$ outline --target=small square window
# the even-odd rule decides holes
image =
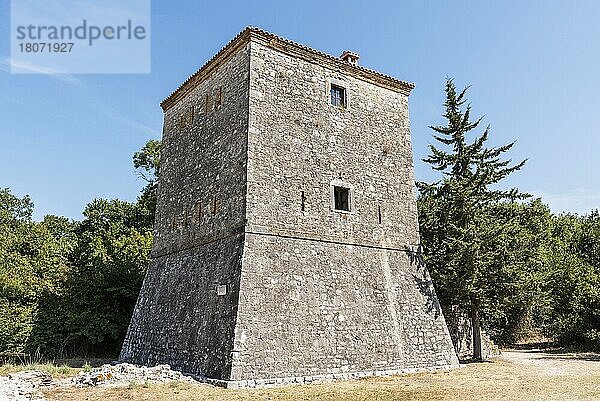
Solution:
[[[347,98],[346,89],[340,85],[331,84],[330,93],[330,101],[333,106],[343,107],[347,107]]]
[[[344,211],[350,211],[350,207],[351,199],[350,200],[351,193],[349,188],[338,186],[334,186],[333,194],[334,196],[334,209]]]
[[[227,294],[227,285],[217,285],[217,294],[218,296],[222,296]]]

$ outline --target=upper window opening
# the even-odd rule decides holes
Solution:
[[[350,211],[350,189],[345,187],[338,186],[334,186],[334,208],[337,210],[346,211]]]
[[[331,84],[330,93],[330,100],[332,105],[340,107],[347,107],[347,97],[346,88],[335,84]]]

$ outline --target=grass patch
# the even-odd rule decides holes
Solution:
[[[112,359],[106,358],[94,358],[76,357],[78,358],[60,359],[46,361],[36,358],[28,358],[18,363],[6,363],[0,366],[0,376],[4,376],[16,372],[28,370],[35,370],[47,372],[56,378],[61,378],[73,376],[82,371],[89,372],[92,368],[100,366],[104,364],[110,363]]]
[[[83,369],[79,368],[74,368],[67,365],[66,364],[58,365],[49,362],[47,363],[15,364],[5,364],[0,366],[0,375],[4,376],[13,373],[21,371],[32,370],[47,372],[54,377],[59,378],[71,376],[75,375]]]

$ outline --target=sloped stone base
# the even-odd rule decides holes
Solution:
[[[426,372],[432,372],[459,368],[461,365],[444,365],[426,368],[414,368],[366,371],[362,372],[350,372],[331,374],[327,374],[308,376],[261,379],[241,380],[225,380],[215,379],[199,376],[193,376],[196,380],[213,385],[230,389],[253,388],[269,388],[300,384],[323,383],[337,381],[359,379],[369,377],[381,377],[419,373]]]

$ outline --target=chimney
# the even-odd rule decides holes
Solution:
[[[358,54],[351,51],[344,51],[340,57],[339,57],[341,60],[353,65],[358,65],[358,61],[360,56]]]

